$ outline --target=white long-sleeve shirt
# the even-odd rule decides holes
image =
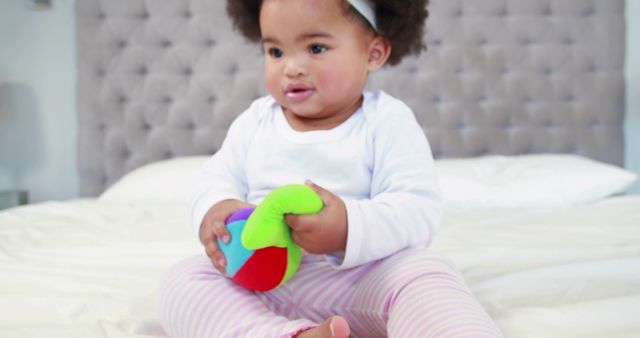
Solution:
[[[434,171],[432,155],[428,142],[409,106],[383,92],[364,92],[363,106],[342,124],[330,130],[300,132],[291,128],[281,108],[271,96],[258,99],[232,123],[221,148],[204,164],[204,180],[189,200],[193,226],[197,234],[206,213],[213,204],[226,199],[238,199],[257,204],[272,190],[286,184],[303,183],[307,178],[342,198],[346,205],[348,221],[348,234],[345,252],[326,255],[327,260],[337,268],[349,268],[382,258],[406,248],[427,246],[434,236],[442,215],[442,202]]]

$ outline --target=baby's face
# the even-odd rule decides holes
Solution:
[[[294,128],[302,130],[331,129],[347,119],[361,104],[362,94],[370,67],[370,46],[376,35],[359,21],[346,15],[343,0],[264,0],[261,8],[260,23],[265,61],[265,79],[268,90],[284,109],[288,119]]]

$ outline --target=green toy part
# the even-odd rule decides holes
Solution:
[[[270,246],[283,247],[288,247],[292,241],[289,227],[285,221],[285,214],[312,214],[320,212],[323,206],[323,202],[311,187],[301,184],[290,184],[275,189],[265,197],[263,201],[259,204],[248,219],[242,234],[242,243],[247,249],[254,250]]]

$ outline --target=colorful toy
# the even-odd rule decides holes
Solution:
[[[231,238],[227,245],[218,239],[218,243],[227,260],[227,272],[236,283],[252,290],[261,291],[268,291],[281,285],[294,275],[298,268],[302,257],[301,249],[292,241],[289,227],[285,221],[285,214],[310,214],[319,212],[323,208],[323,203],[314,190],[305,185],[293,184],[274,189],[256,208],[248,208],[242,209],[230,216],[226,223]]]

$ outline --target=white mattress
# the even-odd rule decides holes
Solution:
[[[139,337],[164,336],[155,312],[155,290],[164,270],[183,257],[202,252],[189,226],[185,208],[181,205],[166,203],[121,203],[92,200],[80,200],[61,203],[45,203],[0,212],[0,337]],[[550,210],[479,210],[449,209],[432,249],[445,253],[458,265],[476,295],[508,337],[640,337],[640,195],[616,198],[590,205]]]

